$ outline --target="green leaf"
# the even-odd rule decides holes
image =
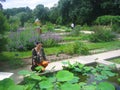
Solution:
[[[0,90],[7,90],[10,86],[15,85],[14,81],[12,79],[8,78],[6,79],[5,79],[1,81],[0,82]]]
[[[48,78],[49,81],[52,82],[56,82],[56,77],[52,77]]]
[[[98,84],[97,87],[98,90],[115,90],[114,84],[113,86],[111,83],[106,82],[102,82]]]
[[[25,90],[25,86],[17,85],[12,85],[14,86],[10,86],[8,90]]]
[[[76,84],[66,83],[61,86],[61,90],[80,90],[80,88],[79,84]]]
[[[108,79],[108,76],[106,75],[98,75],[94,78],[99,81],[100,81],[104,79]]]
[[[37,80],[41,80],[41,77],[37,75],[31,75],[30,77],[33,79]]]
[[[39,83],[41,89],[48,89],[53,87],[53,83],[51,83],[51,82],[47,80],[48,81],[43,81]]]
[[[73,73],[70,72],[66,70],[62,70],[62,71],[57,72],[56,77],[58,81],[69,81],[73,79],[74,77]]]
[[[75,66],[74,71],[79,72],[81,72],[81,69],[80,68],[76,68]]]
[[[41,71],[43,67],[42,66],[38,66],[34,69]]]
[[[4,80],[0,81],[0,85],[8,86],[11,85],[15,85],[14,81],[12,79],[8,78],[5,78],[7,79],[2,79]]]
[[[31,83],[33,84],[29,84],[25,85],[25,90],[32,90],[36,83]]]
[[[84,89],[82,90],[96,90],[96,86],[92,85],[88,85],[83,87]]]
[[[81,87],[85,86],[86,85],[88,84],[84,82],[80,82],[79,85]]]
[[[120,82],[120,78],[118,78],[119,83]]]
[[[29,75],[33,73],[31,72],[26,70],[22,70],[18,72],[18,74],[26,76],[27,75]]]
[[[84,67],[85,71],[84,72],[92,71],[91,70],[91,68],[86,66]]]
[[[79,77],[75,77],[70,81],[68,82],[72,83],[76,83],[79,82]]]
[[[84,64],[79,64],[78,66],[81,70],[85,65]]]

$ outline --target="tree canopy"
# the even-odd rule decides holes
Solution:
[[[19,13],[23,12],[27,13],[30,18],[26,18],[28,19],[33,18],[35,20],[37,17],[41,22],[46,23],[44,22],[49,21],[53,23],[60,24],[70,24],[72,22],[76,24],[81,24],[81,25],[85,24],[89,24],[91,25],[96,18],[100,16],[107,15],[120,15],[120,0],[59,0],[58,4],[55,5],[51,8],[50,9],[41,4],[39,4],[32,10],[28,7],[19,8],[7,9],[4,10],[4,14],[9,18],[9,16],[13,16]],[[28,13],[29,12],[31,13]]]

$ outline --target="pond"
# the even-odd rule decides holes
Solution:
[[[67,63],[68,65],[63,66],[63,70],[56,72],[44,74],[39,76],[34,73],[26,72],[27,71],[22,72],[20,72],[24,74],[24,75],[28,73],[30,76],[25,78],[23,82],[19,85],[26,85],[24,86],[31,84],[29,85],[34,85],[31,88],[34,88],[35,90],[39,88],[41,90],[74,90],[107,90],[120,90],[120,72],[116,70],[114,65],[107,66],[95,63],[94,66],[89,65],[85,65],[78,63],[73,64]],[[29,89],[31,90],[33,89]]]

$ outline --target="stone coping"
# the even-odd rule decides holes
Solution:
[[[0,80],[4,80],[3,79],[11,77],[13,74],[14,73],[6,72],[0,72]]]

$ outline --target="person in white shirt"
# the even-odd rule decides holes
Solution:
[[[71,26],[72,30],[74,27],[74,23],[72,23]]]

